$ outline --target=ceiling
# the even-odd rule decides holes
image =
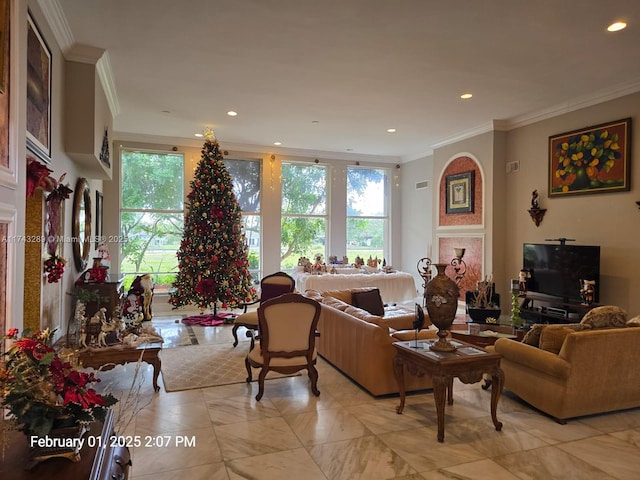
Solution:
[[[505,130],[640,90],[640,0],[395,0],[56,0],[39,1],[46,15],[52,2],[68,30],[63,52],[78,44],[106,49],[116,105],[114,130],[122,136],[157,136],[195,141],[194,133],[211,126],[223,147],[266,152],[296,151],[331,158],[366,158],[405,161],[427,155],[438,145],[494,129]],[[629,27],[617,33],[606,32],[607,24],[623,18]],[[459,98],[465,91],[474,94],[468,101]],[[239,113],[235,118],[226,114],[230,109]]]

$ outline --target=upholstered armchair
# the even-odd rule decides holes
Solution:
[[[258,377],[259,391],[255,398],[258,402],[262,398],[264,391],[264,383],[267,373],[272,370],[284,374],[290,374],[306,369],[311,383],[311,391],[318,397],[320,393],[317,387],[318,374],[315,366],[317,358],[317,352],[315,346],[316,331],[321,309],[320,304],[314,300],[296,293],[288,293],[262,303],[258,309],[258,316],[260,337],[250,350],[245,359],[245,364],[248,374],[247,383],[252,381],[252,367],[261,369]]]
[[[240,326],[244,327],[251,331],[258,331],[258,316],[257,311],[247,311],[249,306],[259,303],[261,304],[266,301],[286,293],[292,293],[295,289],[295,280],[289,275],[283,272],[276,272],[262,278],[259,299],[250,303],[243,304],[244,312],[235,319],[232,333],[234,340],[233,347],[237,346],[238,342],[237,331]]]

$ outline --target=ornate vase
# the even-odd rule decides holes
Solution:
[[[438,341],[431,345],[431,350],[449,352],[455,350],[455,346],[450,343],[446,338],[449,330],[455,318],[458,305],[459,289],[455,282],[446,275],[445,271],[448,264],[434,264],[437,270],[437,275],[427,284],[425,292],[426,306],[431,321],[438,329]]]

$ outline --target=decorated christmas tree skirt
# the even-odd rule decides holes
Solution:
[[[182,323],[189,325],[214,326],[229,323],[233,323],[237,315],[230,313],[218,313],[216,314],[202,314],[186,317],[182,319]]]

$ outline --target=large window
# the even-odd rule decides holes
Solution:
[[[282,163],[281,248],[281,269],[286,270],[291,270],[296,266],[299,257],[304,256],[311,260],[319,254],[326,258],[327,205],[327,167],[315,164],[293,163]]]
[[[348,167],[347,173],[347,256],[352,263],[357,255],[367,261],[370,257],[377,258],[381,261],[384,260],[388,235],[388,177],[387,170],[370,168]]]
[[[137,275],[147,273],[153,274],[157,292],[166,291],[174,280],[178,264],[176,254],[183,234],[184,193],[183,185],[184,159],[182,154],[122,149],[121,154],[122,195],[120,212],[122,241],[120,272],[125,275],[126,289]]]
[[[260,250],[261,226],[260,208],[261,162],[257,160],[241,160],[225,159],[224,163],[232,179],[234,192],[241,208],[245,234],[249,250],[249,269],[255,280],[261,278]]]

